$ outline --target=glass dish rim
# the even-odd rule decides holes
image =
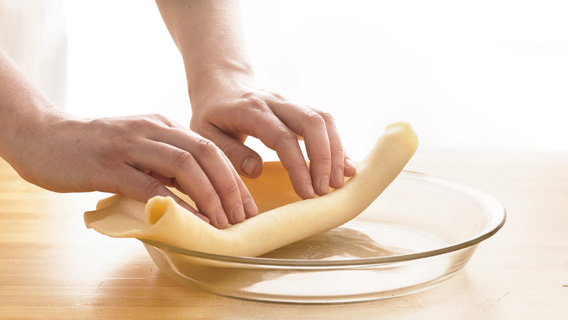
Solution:
[[[202,252],[174,247],[157,241],[145,239],[137,239],[145,244],[168,252],[180,254],[190,257],[210,260],[219,262],[234,263],[254,266],[289,267],[331,267],[335,268],[340,267],[346,267],[363,266],[392,263],[403,262],[436,256],[464,249],[475,245],[489,238],[499,231],[503,226],[506,220],[506,211],[502,204],[494,197],[484,192],[468,186],[430,175],[413,171],[403,170],[400,175],[406,179],[415,180],[432,184],[441,185],[447,188],[458,190],[475,198],[489,210],[496,219],[492,219],[491,224],[477,235],[468,239],[436,249],[415,253],[390,256],[363,258],[359,258],[355,259],[351,258],[331,260],[312,260],[271,258],[222,255]]]

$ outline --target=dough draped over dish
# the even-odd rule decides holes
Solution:
[[[172,198],[158,196],[151,199],[145,204],[120,195],[115,195],[99,201],[96,211],[86,212],[84,216],[86,226],[110,237],[123,238],[135,238],[156,241],[173,247],[209,253],[236,256],[258,256],[284,246],[337,227],[354,218],[369,206],[398,175],[417,149],[418,141],[416,134],[408,123],[401,122],[388,125],[367,156],[358,166],[357,174],[348,180],[343,187],[337,189],[324,196],[302,200],[295,194],[285,169],[279,162],[266,162],[262,175],[256,179],[243,179],[259,208],[259,215],[224,229],[217,229],[177,204]],[[193,205],[193,202],[185,195],[184,200]]]

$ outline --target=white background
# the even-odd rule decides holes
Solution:
[[[252,1],[243,0],[242,11],[249,51],[259,81],[293,100],[331,112],[337,119],[346,148],[357,158],[365,152],[387,123],[399,120],[410,121],[420,136],[422,150],[461,150],[555,152],[568,152],[568,129],[566,117],[568,105],[568,3],[564,1]],[[181,58],[162,21],[154,2],[137,0],[97,1],[65,0],[69,46],[69,68],[67,110],[77,116],[96,117],[148,113],[161,113],[188,126],[191,114]]]

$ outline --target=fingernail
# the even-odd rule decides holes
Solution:
[[[353,162],[350,158],[346,158],[345,161],[345,166],[348,167],[355,168],[355,164]]]
[[[305,190],[308,196],[308,198],[313,198],[315,197],[315,193],[313,188],[310,182],[306,182],[305,185]]]
[[[338,167],[334,170],[333,174],[333,178],[334,180],[337,184],[343,184],[344,178],[344,172],[343,167]]]
[[[233,219],[236,222],[242,222],[245,218],[245,213],[242,205],[240,204],[239,204],[233,209],[232,213]]]
[[[254,172],[257,166],[258,162],[254,157],[250,156],[245,159],[242,164],[242,170],[245,174],[250,175]]]
[[[256,216],[258,213],[258,208],[252,198],[248,197],[250,198],[246,198],[243,202],[243,205],[245,209],[245,211],[248,215],[250,217]]]
[[[329,191],[329,177],[328,175],[324,175],[324,176],[320,178],[319,183],[319,188],[321,193],[323,194],[327,194]]]
[[[228,224],[228,221],[225,213],[223,210],[219,210],[216,217],[217,227],[220,228],[226,228]]]

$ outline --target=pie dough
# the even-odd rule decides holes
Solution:
[[[284,246],[339,226],[352,219],[368,207],[397,176],[415,152],[418,142],[416,135],[409,124],[403,122],[389,125],[381,135],[368,155],[359,165],[357,174],[346,182],[344,186],[335,190],[324,196],[306,200],[302,200],[295,194],[286,171],[279,162],[266,162],[262,175],[256,179],[243,179],[259,208],[259,215],[224,229],[217,229],[177,204],[172,198],[158,196],[151,199],[145,204],[120,195],[115,195],[99,201],[96,211],[86,212],[84,216],[86,226],[108,236],[120,238],[134,238],[152,240],[171,246],[195,251],[234,256],[258,256]],[[184,195],[184,200],[193,205],[191,199]]]

